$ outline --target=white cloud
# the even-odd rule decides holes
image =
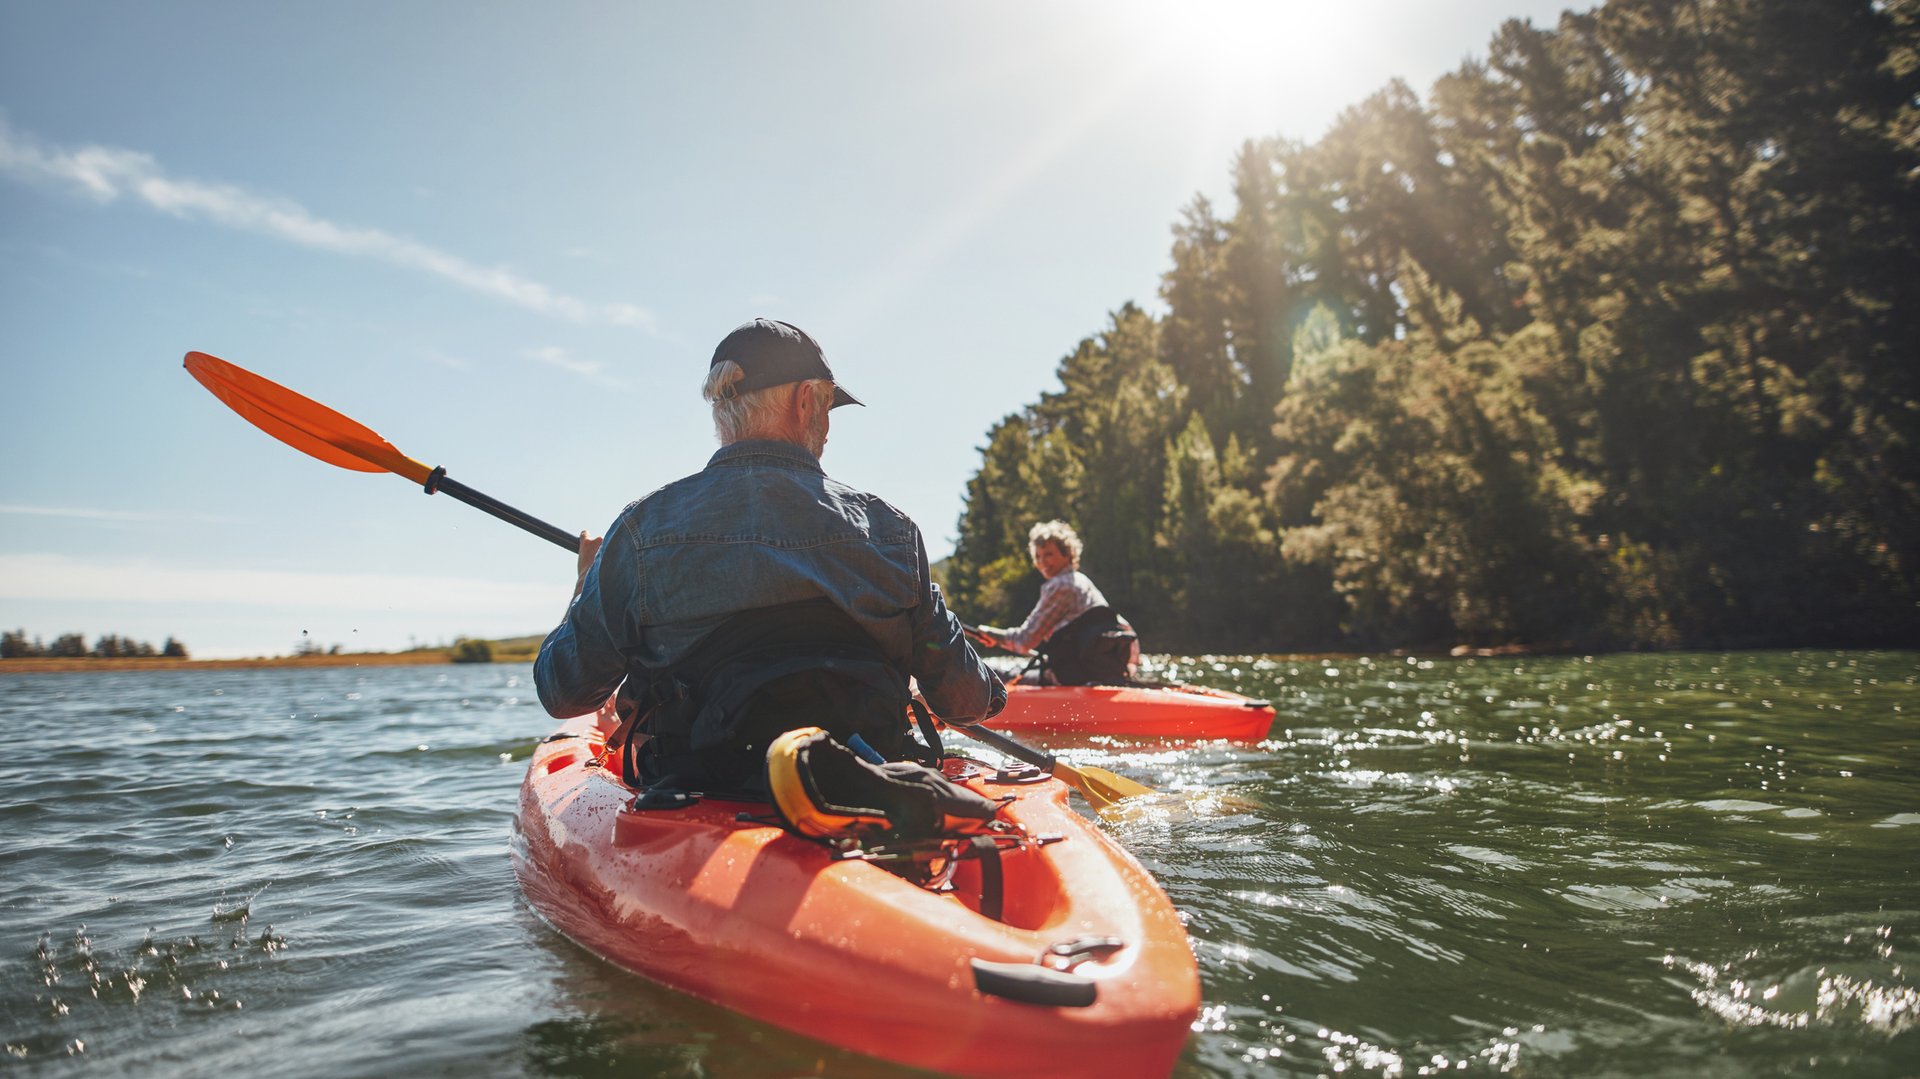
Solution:
[[[433,350],[427,350],[424,354],[426,359],[430,362],[443,367],[455,370],[468,370],[472,368],[472,363],[466,357],[450,355]]]
[[[0,504],[0,514],[78,518],[92,520],[140,520],[151,519],[151,515],[138,512],[81,508],[32,506],[12,504]]]
[[[0,514],[71,518],[98,521],[144,521],[189,520],[217,523],[231,521],[231,517],[213,517],[201,515],[159,514],[141,512],[79,507],[34,506],[15,504],[0,504]]]
[[[528,349],[523,352],[525,357],[609,387],[626,388],[625,383],[608,373],[606,366],[603,362],[578,358],[564,347],[548,345]]]
[[[648,309],[629,303],[594,304],[560,292],[502,266],[482,266],[417,241],[376,228],[342,225],[316,216],[292,200],[254,193],[233,185],[207,183],[168,175],[151,154],[121,148],[85,146],[76,149],[45,145],[29,135],[15,131],[0,112],[0,171],[28,180],[50,182],[105,204],[125,197],[176,217],[205,220],[225,227],[271,237],[311,249],[374,260],[436,276],[477,293],[545,314],[581,323],[652,327],[655,319]]]
[[[143,561],[93,561],[56,554],[0,554],[0,600],[166,604],[178,607],[212,604],[292,610],[303,609],[410,613],[515,620],[537,626],[553,620],[565,602],[562,586],[449,577],[196,568]]]

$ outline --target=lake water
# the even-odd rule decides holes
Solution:
[[[1080,743],[1064,756],[1121,772],[1163,792],[1109,827],[1155,873],[1185,916],[1200,960],[1204,1005],[1178,1076],[1912,1076],[1920,1074],[1920,973],[1911,968],[1920,916],[1920,653],[1802,652],[1458,660],[1375,656],[1161,659],[1159,672],[1274,698],[1281,712],[1270,739],[1255,746]],[[594,959],[548,929],[521,901],[506,857],[511,813],[531,745],[549,728],[524,665],[0,676],[0,725],[11,741],[0,774],[0,1072],[19,1075],[532,1076],[896,1075],[900,1073],[676,996]]]

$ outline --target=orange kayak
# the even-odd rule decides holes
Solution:
[[[1012,773],[958,757],[946,762],[948,776],[990,798],[1014,796],[1000,816],[1014,826],[995,856],[958,858],[947,882],[924,885],[771,824],[767,805],[707,798],[679,808],[635,808],[635,792],[607,767],[606,731],[589,715],[567,721],[535,751],[523,787],[511,846],[515,873],[529,902],[554,928],[597,955],[666,986],[823,1042],[910,1066],[962,1076],[1165,1076],[1180,1054],[1200,1004],[1196,961],[1180,918],[1152,876],[1092,822],[1069,807],[1067,786],[1038,772]]]
[[[1173,740],[1258,740],[1266,736],[1277,714],[1270,703],[1223,690],[1178,683],[1119,686],[1051,686],[1015,682],[1009,685],[1009,701],[1004,711],[992,719],[991,726],[1009,732],[1043,732],[1134,737]]]

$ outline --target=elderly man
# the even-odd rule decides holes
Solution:
[[[950,724],[969,724],[996,713],[1005,702],[1005,688],[975,653],[931,578],[921,532],[904,513],[877,497],[829,479],[820,466],[833,407],[861,403],[837,384],[816,341],[789,323],[757,318],[728,333],[713,354],[704,388],[721,446],[701,472],[676,481],[627,506],[601,540],[583,537],[574,598],[563,620],[544,640],[534,670],[540,701],[556,717],[598,708],[615,691],[629,730],[628,780],[711,792],[759,790],[766,747],[787,730],[818,725],[841,742],[862,741],[885,757],[904,751],[909,678],[935,714]]]

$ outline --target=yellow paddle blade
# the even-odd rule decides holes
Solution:
[[[1090,766],[1076,766],[1056,761],[1051,773],[1078,791],[1096,811],[1103,810],[1125,799],[1155,793],[1152,789],[1107,770]]]
[[[359,423],[292,390],[211,355],[195,351],[186,354],[185,366],[189,373],[237,413],[268,434],[310,456],[342,468],[365,472],[390,471],[424,486],[433,470],[400,452],[377,433]]]

